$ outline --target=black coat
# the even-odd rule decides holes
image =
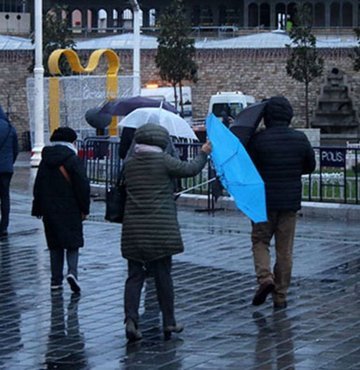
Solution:
[[[14,127],[10,123],[0,105],[0,173],[13,173],[13,165],[17,157],[18,153],[18,140],[16,131]]]
[[[89,214],[90,200],[90,186],[82,163],[80,159],[73,150],[64,145],[47,146],[43,149],[42,156],[42,160],[39,166],[34,186],[34,196],[32,212],[33,216],[42,217],[44,225],[47,242],[49,249],[56,249],[60,248],[65,249],[82,247],[84,243],[82,225],[82,216]],[[71,183],[64,177],[59,168],[63,164],[70,178]]]
[[[301,208],[302,186],[301,175],[310,173],[314,171],[316,165],[314,152],[305,134],[288,127],[289,122],[271,122],[271,124],[264,130],[254,135],[249,143],[248,150],[265,184],[267,211],[296,211]]]

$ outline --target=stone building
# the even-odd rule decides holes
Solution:
[[[284,44],[290,42],[286,33],[270,32],[216,41],[198,41],[196,45],[197,50],[196,58],[199,68],[198,73],[199,81],[192,85],[192,102],[194,118],[202,118],[206,116],[210,96],[218,91],[242,91],[259,99],[278,94],[286,95],[294,106],[295,114],[293,124],[297,127],[304,127],[304,85],[291,79],[286,73],[286,61],[289,56]],[[27,70],[32,61],[33,53],[30,40],[19,49],[2,49],[0,36],[0,103],[11,115],[11,119],[16,125],[23,140],[24,149],[29,129],[28,116],[28,102],[26,96],[26,89],[27,77],[33,76]],[[336,38],[318,38],[319,54],[325,59],[325,69],[323,77],[318,79],[310,84],[310,112],[312,116],[319,112],[319,99],[323,98],[324,86],[327,82],[328,74],[336,68],[340,71],[351,99],[351,112],[358,110],[360,98],[360,75],[354,71],[352,61],[349,55],[352,47],[356,44],[356,40],[348,41]],[[121,64],[121,75],[132,75],[132,43],[128,41],[121,41],[125,35],[116,35],[111,37],[98,38],[78,43],[77,48],[82,60],[86,63],[91,52],[98,47],[109,47],[114,49],[119,56]],[[151,81],[161,82],[155,65],[156,45],[156,38],[143,37],[143,42],[141,52],[141,82],[142,86]],[[19,43],[20,38],[14,40]]]
[[[236,27],[236,29],[249,31],[263,29],[267,30],[276,28],[287,19],[293,19],[296,11],[296,4],[300,1],[290,0],[229,0],[225,2],[220,0],[184,0],[188,19],[193,27],[210,27],[227,26]],[[43,7],[45,12],[49,11],[55,4],[68,6],[68,18],[69,26],[80,30],[113,29],[120,27],[130,28],[132,17],[131,8],[128,0],[71,0],[43,0]],[[360,0],[306,0],[311,9],[315,28],[324,29],[351,29],[360,25]],[[4,25],[14,18],[14,22],[21,24],[23,13],[33,14],[34,0],[0,0],[0,24]],[[154,27],[158,17],[170,1],[164,0],[138,0],[143,12],[143,27]]]
[[[287,95],[295,108],[294,126],[302,127],[304,123],[304,86],[287,76],[285,67],[288,53],[284,45],[290,41],[285,32],[268,32],[285,26],[280,22],[293,18],[297,2],[286,0],[229,0],[225,2],[218,0],[184,0],[188,17],[193,27],[211,31],[212,27],[229,26],[234,30],[233,38],[214,41],[198,39],[196,44],[199,81],[196,85],[192,85],[193,118],[203,118],[207,112],[209,97],[218,91],[242,91],[259,99],[278,94]],[[318,33],[319,54],[325,58],[324,77],[313,82],[310,87],[310,112],[314,117],[314,122],[322,122],[318,117],[329,113],[322,111],[327,74],[335,69],[340,71],[346,82],[351,114],[356,117],[360,96],[360,78],[353,68],[352,61],[349,56],[351,50],[357,43],[352,30],[360,25],[360,1],[350,0],[308,0],[314,18],[314,31]],[[10,115],[20,134],[23,148],[27,146],[29,128],[28,119],[28,103],[26,97],[26,88],[27,78],[33,76],[27,71],[33,59],[33,48],[27,39],[23,47],[24,39],[12,39],[16,47],[8,47],[9,39],[5,40],[1,34],[15,33],[26,14],[32,20],[29,24],[29,32],[33,27],[33,19],[34,0],[0,0],[0,93],[0,103]],[[107,38],[98,38],[109,34],[120,37],[125,36],[127,28],[132,29],[132,14],[128,0],[74,0],[70,2],[63,0],[43,0],[43,8],[46,13],[56,4],[68,6],[67,20],[74,33],[74,39],[86,32],[90,40],[91,32],[95,32],[100,46],[80,47],[83,60],[87,60],[92,48],[105,47]],[[143,87],[149,81],[161,81],[155,65],[156,45],[156,38],[152,38],[152,47],[144,43],[141,52],[141,82]],[[143,12],[143,35],[155,26],[157,18],[168,2],[163,0],[138,0]],[[121,61],[121,75],[132,75],[132,42],[125,47],[118,40],[108,46],[117,52]],[[9,25],[15,29],[12,33]],[[5,32],[1,29],[5,25]]]

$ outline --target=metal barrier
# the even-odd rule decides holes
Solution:
[[[119,141],[114,141],[105,137],[87,137],[82,143],[77,145],[78,149],[78,155],[83,159],[87,175],[91,183],[91,184],[103,186],[107,189],[116,182],[122,163],[119,157]]]
[[[359,179],[360,171],[360,146],[355,144],[354,146],[342,147],[314,147],[318,166],[312,175],[302,175],[303,189],[302,199],[306,201],[340,203],[359,204],[360,183]],[[108,138],[90,137],[82,142],[78,142],[79,155],[84,161],[87,173],[91,183],[102,186],[107,189],[116,182],[122,165],[119,155],[119,142]],[[208,210],[214,210],[216,200],[219,195],[219,182],[208,182],[208,180],[214,178],[215,172],[209,159],[207,166],[197,175],[193,177],[178,179],[177,184],[177,193],[191,188],[190,194],[206,195],[208,199]],[[186,161],[193,159],[199,153],[202,143],[175,143],[179,158]],[[220,195],[227,196],[226,190],[220,188]]]
[[[318,202],[325,202],[355,204],[359,204],[359,196],[360,184],[359,180],[360,166],[359,160],[360,156],[360,147],[356,144],[345,147],[314,147],[316,153],[317,161],[317,168],[313,174],[309,175],[303,176],[303,200]]]

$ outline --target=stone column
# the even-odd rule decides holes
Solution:
[[[353,15],[352,26],[354,27],[358,27],[359,25],[359,21],[358,16],[359,18],[358,9],[358,3],[359,2],[355,1],[353,3]]]
[[[150,27],[150,23],[149,25],[150,20],[149,13],[150,9],[146,7],[145,8],[141,8],[142,10],[142,26],[145,27]]]
[[[331,5],[328,1],[324,1],[325,9],[325,26],[326,28],[330,28],[330,5]]]
[[[88,28],[88,21],[87,12],[87,8],[82,8],[81,11],[81,22],[82,32],[86,31]]]
[[[210,8],[212,12],[213,20],[213,25],[216,26],[220,26],[220,22],[219,15],[220,17],[219,10],[219,9],[217,5],[212,5]]]
[[[248,1],[244,1],[244,25],[243,25],[246,30],[249,26],[248,13],[248,5],[249,7]]]
[[[272,2],[271,1],[270,8],[270,29],[273,30],[277,29],[277,23],[275,17],[276,19],[275,8],[275,4]]]

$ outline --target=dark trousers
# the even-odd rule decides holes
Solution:
[[[166,257],[149,262],[145,264],[132,260],[128,260],[128,277],[125,284],[124,307],[125,305],[125,320],[132,319],[136,324],[139,319],[139,314],[138,312],[140,303],[141,291],[148,271],[154,276],[158,301],[162,315],[164,327],[172,325],[176,325],[174,313],[174,300],[173,285],[171,273],[172,261],[172,257]]]
[[[77,273],[78,259],[79,249],[78,248],[74,249],[66,249],[68,250],[60,249],[51,249],[50,252],[51,277],[51,285],[61,285],[63,280],[64,256],[66,252],[67,263],[68,267],[68,274],[73,274],[77,280]]]
[[[1,209],[1,213],[0,232],[8,231],[7,230],[9,224],[10,202],[10,182],[12,177],[12,173],[0,173],[0,191]]]

